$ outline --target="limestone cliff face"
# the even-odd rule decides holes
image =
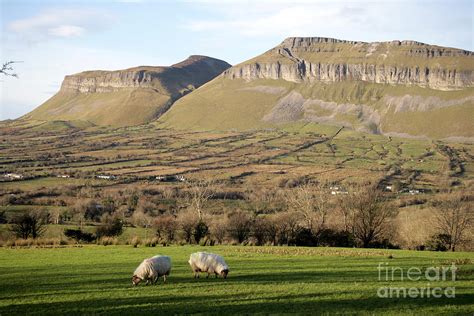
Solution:
[[[117,91],[124,88],[147,87],[152,87],[153,81],[156,80],[160,72],[159,68],[153,70],[151,69],[146,70],[144,69],[134,70],[130,69],[118,71],[99,71],[87,72],[76,75],[69,75],[65,77],[61,87],[61,91],[67,92],[96,93]]]
[[[73,120],[86,121],[96,125],[127,126],[143,124],[153,121],[167,111],[174,103],[178,99],[214,78],[231,66],[227,62],[204,56],[192,56],[182,62],[168,67],[158,67],[142,66],[123,70],[111,71],[87,71],[65,77],[60,91],[40,106],[23,117],[24,119],[47,120],[60,120],[69,121]]]
[[[61,87],[61,91],[66,92],[95,93],[111,92],[118,91],[122,89],[139,88],[152,88],[158,90],[161,94],[173,95],[181,93],[185,90],[190,88],[194,89],[212,79],[231,66],[227,63],[218,59],[202,56],[190,56],[187,60],[169,67],[154,67],[144,66],[122,70],[114,71],[88,71],[73,75],[66,76]]]
[[[226,70],[223,75],[228,78],[249,80],[262,79],[280,79],[297,82],[308,81],[334,82],[350,80],[389,84],[417,85],[434,89],[445,90],[461,89],[474,86],[474,53],[464,50],[434,46],[412,41],[397,41],[378,43],[368,43],[325,38],[314,37],[310,38],[289,38],[273,49],[258,57]]]

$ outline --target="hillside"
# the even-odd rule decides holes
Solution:
[[[291,123],[319,123],[341,126],[361,131],[381,134],[435,138],[465,139],[474,137],[473,108],[474,100],[474,52],[425,44],[413,41],[397,41],[369,43],[312,37],[308,38],[288,38],[279,45],[261,55],[226,70],[223,74],[194,92],[178,101],[159,121],[159,126],[177,128],[188,128],[206,130],[247,129],[277,127]]]
[[[98,125],[126,126],[147,123],[163,114],[179,98],[212,79],[231,66],[227,62],[204,56],[191,56],[186,60],[168,67],[162,67],[142,66],[123,70],[111,71],[87,71],[65,77],[59,92],[33,111],[22,117],[22,119],[44,120],[51,121],[61,120],[65,121],[78,120],[86,121]]]

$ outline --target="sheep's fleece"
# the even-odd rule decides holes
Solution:
[[[202,252],[198,252],[190,255],[189,263],[194,273],[195,272],[206,272],[209,274],[216,273],[220,275],[223,270],[230,270],[224,259],[219,255],[210,253]]]
[[[168,256],[158,255],[151,258],[145,259],[136,269],[133,276],[136,276],[143,280],[148,281],[149,279],[153,280],[161,276],[169,275],[171,268],[171,258]]]

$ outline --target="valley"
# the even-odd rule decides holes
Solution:
[[[208,215],[242,209],[252,213],[265,197],[255,196],[255,192],[264,191],[263,196],[280,191],[284,192],[307,182],[326,183],[326,187],[322,193],[337,208],[337,199],[356,186],[370,182],[392,196],[400,211],[399,217],[406,216],[417,217],[421,214],[430,213],[435,201],[450,190],[470,192],[474,183],[473,172],[474,145],[470,144],[445,143],[440,141],[417,140],[366,134],[342,128],[311,123],[303,124],[289,124],[282,129],[274,129],[247,131],[210,132],[161,129],[153,125],[122,128],[97,128],[79,129],[63,122],[28,122],[2,125],[2,159],[0,163],[2,178],[0,195],[3,202],[0,208],[8,220],[23,212],[42,210],[61,215],[62,223],[75,223],[72,210],[83,199],[104,199],[108,196],[129,196],[137,193],[141,200],[152,201],[152,213],[174,213],[188,206],[183,195],[195,182],[214,182],[216,193],[206,206]],[[268,203],[266,212],[272,212],[280,207]],[[340,221],[340,215],[334,214],[334,222]],[[9,232],[3,231],[5,239]]]

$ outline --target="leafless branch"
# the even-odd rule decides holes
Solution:
[[[10,76],[13,77],[18,78],[18,74],[11,72],[14,70],[12,65],[15,63],[19,63],[19,61],[9,61],[4,63],[3,63],[1,68],[0,70],[0,74],[2,74],[6,76]]]

